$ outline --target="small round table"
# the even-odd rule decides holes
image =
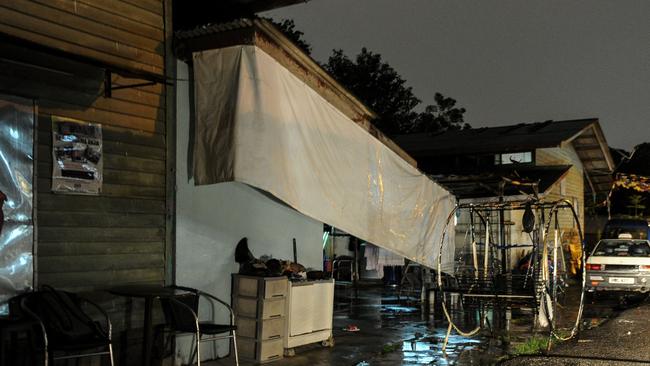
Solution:
[[[187,292],[169,287],[165,287],[160,285],[128,285],[115,287],[108,289],[109,292],[115,295],[133,298],[143,298],[145,302],[144,316],[142,361],[144,366],[150,366],[151,362],[151,353],[153,342],[153,326],[152,311],[154,299],[174,297],[182,294],[186,294]]]

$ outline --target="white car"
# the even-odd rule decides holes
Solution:
[[[594,293],[603,291],[618,292],[628,292],[645,293],[650,291],[650,240],[629,239],[622,236],[617,239],[603,239],[598,243],[586,262],[587,278],[586,288],[588,292]]]

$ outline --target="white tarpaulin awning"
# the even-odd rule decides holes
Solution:
[[[202,185],[230,181],[242,182],[269,192],[303,214],[341,229],[355,236],[432,268],[436,268],[437,251],[446,221],[456,202],[450,193],[421,173],[327,101],[323,97],[258,47],[244,45],[193,53],[196,111],[193,156],[193,175],[195,184]],[[448,268],[453,259],[453,245],[445,245],[449,252],[443,255],[443,268]],[[449,243],[454,243],[454,228],[447,231]]]

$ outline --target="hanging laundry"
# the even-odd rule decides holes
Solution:
[[[378,262],[379,256],[379,249],[378,247],[368,243],[366,243],[364,251],[364,256],[366,260],[366,264],[365,269],[368,271],[376,270],[374,271],[381,272],[379,278],[383,277],[383,268],[379,268]]]
[[[400,266],[404,265],[404,257],[401,256],[389,251],[371,244],[367,243],[365,247],[364,257],[366,258],[366,270],[373,270],[377,271],[378,277],[383,279],[384,273],[384,266]]]

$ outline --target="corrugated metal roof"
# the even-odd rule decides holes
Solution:
[[[242,18],[223,23],[203,25],[190,30],[185,30],[177,31],[175,35],[177,39],[187,39],[202,36],[221,33],[221,32],[239,29],[249,28],[253,26],[253,19],[246,18]]]
[[[533,149],[558,146],[563,142],[568,141],[593,124],[597,123],[597,119],[581,119],[583,120],[559,121],[555,122],[551,121],[532,123],[524,123],[506,126],[448,131],[440,134],[429,134],[423,133],[397,136],[394,140],[409,153],[415,157],[426,157],[463,154],[524,151]]]
[[[436,158],[497,153],[530,151],[540,148],[558,147],[565,143],[571,143],[580,159],[589,179],[589,189],[600,195],[606,195],[611,187],[612,181],[613,160],[597,119],[583,119],[564,121],[551,121],[531,123],[522,123],[514,125],[453,131],[436,134],[418,134],[398,136],[395,140],[405,151],[417,159],[420,166],[423,161],[430,161],[435,165]]]
[[[431,176],[435,181],[447,189],[460,199],[475,198],[498,197],[501,193],[502,185],[505,180],[510,180],[522,182],[536,182],[538,185],[538,193],[544,193],[554,184],[567,173],[571,166],[565,165],[558,166],[524,167],[499,172],[495,172],[467,175],[435,175]],[[534,194],[532,187],[510,184],[503,185],[503,196],[513,196]]]

